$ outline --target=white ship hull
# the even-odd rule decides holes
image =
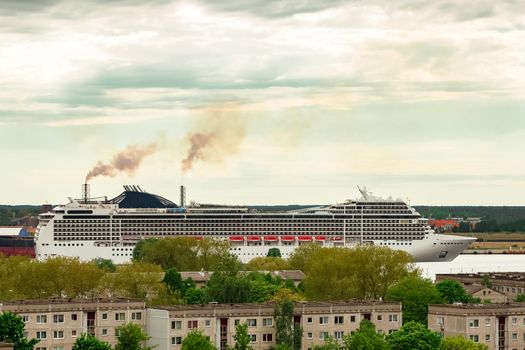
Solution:
[[[399,200],[384,200],[370,196],[362,189],[363,199],[323,207],[309,208],[297,211],[265,213],[250,212],[246,208],[234,207],[199,207],[181,208],[163,198],[139,191],[128,189],[123,194],[106,203],[92,202],[79,203],[73,200],[64,206],[55,208],[54,212],[41,215],[36,237],[36,254],[38,259],[62,256],[76,257],[85,261],[100,258],[110,259],[119,264],[130,262],[135,244],[144,238],[182,237],[209,238],[231,241],[230,251],[245,263],[256,257],[266,256],[270,248],[278,248],[284,258],[288,258],[295,248],[310,241],[325,247],[353,247],[357,244],[370,244],[405,251],[414,257],[417,262],[451,261],[459,255],[475,238],[436,234],[413,208]],[[132,205],[153,202],[160,207],[130,206],[130,197]]]

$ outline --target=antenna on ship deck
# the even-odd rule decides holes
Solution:
[[[88,183],[84,183],[83,185],[82,183],[82,201],[85,203],[87,203],[89,199],[90,195],[89,193],[90,189],[90,187]]]

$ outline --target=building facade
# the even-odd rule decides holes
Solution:
[[[507,296],[508,300],[511,301],[515,300],[518,295],[525,293],[525,273],[521,272],[499,272],[495,273],[475,273],[467,274],[469,273],[461,274],[436,274],[436,282],[439,282],[443,280],[454,280],[466,285],[482,285],[483,279],[487,280],[490,284],[492,289]]]
[[[148,309],[147,316],[147,330],[151,338],[148,345],[157,345],[156,350],[177,350],[181,348],[182,341],[187,333],[194,330],[200,330],[221,350],[234,345],[235,326],[240,323],[247,323],[252,346],[254,350],[265,350],[275,345],[274,303],[269,303],[263,304],[229,304],[183,305]],[[367,319],[373,322],[379,332],[388,333],[398,330],[402,324],[401,304],[363,301],[353,301],[351,302],[312,302],[296,303],[294,311],[294,322],[298,323],[303,329],[302,349],[307,350],[323,343],[325,338],[329,336],[339,339],[357,329],[361,320]]]
[[[475,342],[483,343],[488,346],[489,350],[520,350],[525,349],[525,304],[481,304],[477,305],[469,304],[461,304],[453,305],[429,305],[428,324],[429,329],[440,333],[445,336],[462,336]]]
[[[71,350],[76,338],[83,333],[88,333],[112,345],[116,345],[117,328],[129,322],[136,323],[145,329],[146,319],[146,310],[145,303],[141,301],[120,299],[103,300],[99,299],[80,300],[45,300],[9,301],[0,303],[0,313],[9,311],[21,316],[25,324],[26,337],[40,339],[39,343],[33,348],[37,350]]]

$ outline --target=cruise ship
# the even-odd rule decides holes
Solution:
[[[290,211],[258,212],[242,206],[203,205],[196,204],[185,205],[185,189],[181,186],[180,206],[160,196],[146,192],[138,186],[124,186],[124,192],[112,199],[102,198],[90,200],[88,186],[83,184],[83,196],[78,201],[69,197],[69,203],[55,208],[50,212],[41,214],[35,240],[37,260],[58,256],[79,257],[82,261],[97,258],[110,259],[119,264],[129,262],[136,243],[142,239],[170,237],[191,237],[198,239],[205,237],[229,241],[231,250],[243,263],[260,256],[266,256],[269,248],[278,248],[285,259],[301,244],[315,243],[325,247],[354,247],[360,244],[369,244],[388,247],[408,252],[419,262],[452,261],[476,239],[451,235],[436,234],[416,210],[400,199],[384,199],[373,195],[365,189],[359,188],[361,198],[326,206],[312,207]]]

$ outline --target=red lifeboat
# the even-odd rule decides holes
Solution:
[[[229,240],[232,241],[236,242],[243,241],[244,239],[244,237],[242,236],[229,236]]]
[[[284,235],[286,236],[282,236],[281,239],[281,241],[293,241],[295,240],[294,236]]]
[[[263,237],[264,241],[277,241],[278,239],[278,237],[276,236],[265,236]]]
[[[337,241],[341,241],[344,239],[342,237],[338,236],[337,236],[333,238],[333,240]]]
[[[298,236],[298,240],[301,241],[310,241],[312,240],[312,236]]]
[[[315,239],[317,241],[325,241],[326,239],[326,237],[324,236],[316,236]]]
[[[253,236],[248,236],[248,241],[260,241],[260,236],[256,236],[252,235]]]

